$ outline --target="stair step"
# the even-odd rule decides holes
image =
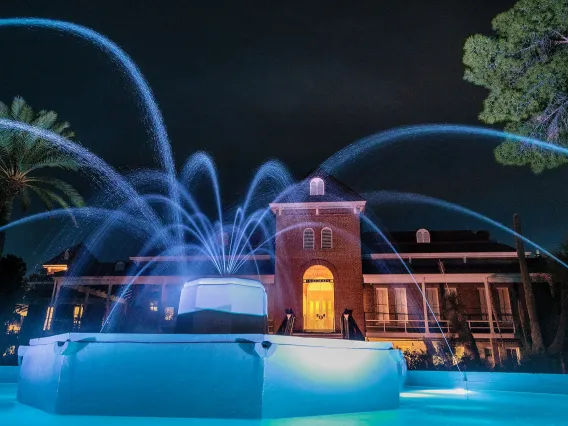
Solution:
[[[341,339],[343,338],[341,333],[316,333],[313,332],[309,333],[294,333],[293,336],[298,337],[315,338],[336,339]]]

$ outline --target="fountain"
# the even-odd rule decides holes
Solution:
[[[184,277],[179,303],[175,334],[107,333],[120,321],[116,302],[105,317],[101,333],[67,333],[34,339],[20,348],[21,368],[17,394],[18,401],[50,413],[86,415],[250,419],[306,416],[386,410],[399,407],[401,386],[406,377],[406,364],[400,351],[387,342],[370,342],[341,339],[306,338],[268,333],[266,287],[260,282],[242,275],[260,275],[259,256],[274,256],[274,239],[292,228],[271,231],[274,227],[268,207],[254,208],[260,187],[269,180],[275,189],[263,192],[272,201],[278,202],[297,190],[285,168],[279,162],[268,162],[256,173],[242,206],[237,207],[229,221],[222,211],[220,192],[214,164],[206,154],[197,153],[187,161],[179,177],[176,173],[163,120],[148,84],[132,60],[110,40],[87,28],[59,21],[15,18],[0,21],[0,26],[27,26],[48,28],[80,36],[92,42],[115,59],[130,78],[142,103],[163,170],[141,170],[124,177],[85,148],[49,132],[9,120],[0,120],[0,128],[32,133],[73,154],[88,174],[101,186],[102,194],[96,207],[63,210],[35,215],[0,228],[4,230],[36,220],[73,214],[75,219],[96,223],[95,229],[86,239],[87,245],[94,248],[104,245],[118,228],[143,242],[138,256],[151,259],[144,264],[134,263],[127,268],[129,281],[117,299],[127,299],[136,279],[151,269],[156,277],[172,266],[160,264],[159,258],[191,259],[193,263],[177,262],[177,276]],[[392,143],[408,135],[456,133],[464,132],[512,139],[564,154],[568,150],[538,141],[494,131],[461,126],[417,126],[374,135],[339,152],[323,164],[323,170],[333,171],[375,147]],[[209,179],[218,217],[213,222],[201,211],[190,189],[202,175]],[[434,204],[459,210],[457,206],[413,194],[379,193],[380,199]],[[87,259],[79,258],[71,274],[79,274]],[[486,221],[490,220],[462,207],[461,211]],[[543,248],[523,238],[553,259],[558,260]],[[491,223],[513,234],[511,230],[496,222]],[[253,270],[242,273],[248,261]],[[226,234],[229,238],[227,244],[221,242]],[[466,376],[458,375],[460,384]]]
[[[248,418],[269,418],[344,413],[397,408],[399,403],[399,387],[403,379],[404,359],[389,343],[374,343],[343,340],[310,339],[266,334],[267,307],[264,286],[256,281],[228,277],[199,279],[185,284],[181,293],[177,334],[66,334],[32,340],[24,351],[18,388],[18,401],[52,413],[118,416]]]

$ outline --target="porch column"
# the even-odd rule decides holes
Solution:
[[[489,319],[490,339],[490,345],[492,349],[493,357],[493,365],[501,365],[501,359],[497,343],[494,338],[495,333],[494,326],[494,321],[495,317],[494,315],[492,294],[490,289],[489,282],[489,278],[485,277],[484,283],[486,298],[487,310]]]
[[[486,299],[487,310],[489,322],[489,327],[491,336],[495,335],[494,334],[493,313],[493,306],[490,288],[489,287],[489,280],[487,276],[484,281],[484,283]]]
[[[166,284],[164,281],[161,286],[161,298],[160,302],[161,306],[161,317],[159,321],[160,327],[162,329],[165,324],[165,319],[166,309],[167,297]]]
[[[102,324],[104,325],[110,313],[110,307],[111,293],[113,285],[111,284],[109,284],[107,290],[107,295],[105,305],[105,315],[104,313]]]
[[[53,306],[55,294],[56,294],[56,290],[58,286],[58,282],[57,279],[54,279],[54,285],[52,290],[52,294],[49,306]]]
[[[90,293],[86,292],[83,305],[83,316],[85,315],[87,308],[87,307],[89,300],[89,294]]]
[[[428,310],[426,296],[425,277],[422,277],[421,287],[423,296],[422,298],[423,304],[424,324],[426,334],[429,334],[428,312]]]
[[[84,300],[82,314],[80,320],[80,328],[84,328],[84,324],[83,320],[86,316],[87,308],[89,300],[89,292],[86,292]],[[88,328],[88,323],[87,326]]]
[[[59,298],[61,288],[61,284],[58,280],[54,280],[55,288],[54,286],[55,296],[52,295],[51,305],[49,306],[53,308],[51,314],[51,322],[49,327],[48,330],[53,330],[54,326],[55,326],[56,314]]]

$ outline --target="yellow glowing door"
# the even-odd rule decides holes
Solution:
[[[334,331],[334,295],[333,276],[328,269],[320,265],[316,265],[308,269],[304,275],[304,329],[307,331],[318,331],[322,332],[329,331]]]

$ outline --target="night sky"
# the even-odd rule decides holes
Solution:
[[[490,19],[514,5],[514,0],[437,0],[346,2],[245,2],[133,1],[93,2],[28,0],[1,6],[1,17],[32,16],[69,20],[92,28],[114,40],[136,61],[152,87],[167,124],[178,166],[195,150],[207,150],[218,164],[226,205],[237,202],[244,193],[252,172],[268,159],[277,158],[287,165],[297,178],[302,178],[336,151],[365,136],[394,127],[427,123],[480,124],[477,118],[486,91],[463,81],[462,48],[468,34],[490,32]],[[514,211],[522,215],[526,235],[548,248],[554,248],[568,233],[568,198],[564,188],[568,178],[568,166],[535,176],[527,169],[496,165],[492,152],[497,143],[465,136],[457,138],[418,138],[371,154],[338,177],[358,191],[389,190],[417,192],[458,203],[510,225]],[[22,95],[35,109],[56,109],[62,119],[70,121],[81,143],[121,170],[155,165],[140,109],[127,81],[106,57],[82,40],[49,31],[1,28],[0,33],[0,99],[7,103],[16,95]],[[512,239],[471,218],[418,206],[371,206],[388,229],[488,229],[504,243],[512,243]],[[6,252],[16,253],[32,263],[44,260],[49,224],[9,232]],[[78,180],[77,185],[87,193],[88,186]]]

